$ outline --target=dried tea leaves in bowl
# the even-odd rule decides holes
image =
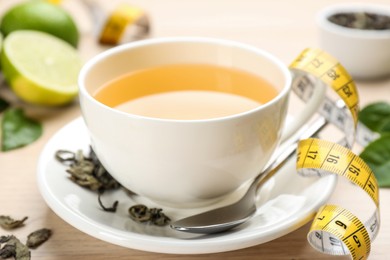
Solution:
[[[354,29],[373,30],[390,30],[390,16],[379,14],[364,12],[346,12],[344,13],[338,13],[333,15],[328,18],[329,21],[335,24],[345,27]]]

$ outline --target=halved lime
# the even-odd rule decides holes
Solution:
[[[33,1],[25,1],[15,5],[4,13],[0,21],[0,30],[6,38],[11,32],[18,30],[36,30],[46,32],[62,39],[68,42],[75,47],[77,46],[79,39],[79,34],[78,29],[73,19],[67,11],[55,4],[40,0]]]
[[[58,38],[47,33],[29,30],[20,30],[11,33],[4,39],[3,46],[3,50],[1,54],[1,66],[5,78],[15,94],[25,101],[30,103],[42,105],[61,105],[69,102],[78,94],[77,80],[78,74],[82,66],[82,62],[76,49],[66,42]]]

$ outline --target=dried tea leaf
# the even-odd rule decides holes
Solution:
[[[35,231],[28,235],[27,241],[26,243],[27,247],[32,248],[36,248],[48,240],[51,236],[52,235],[52,231],[51,230],[46,228],[43,228],[36,231]]]
[[[137,222],[142,222],[140,223],[148,222],[154,225],[160,226],[164,226],[170,223],[170,218],[165,215],[160,208],[150,208],[150,209],[144,205],[140,204],[133,206],[129,208],[129,214],[131,219]]]
[[[103,166],[96,155],[96,154],[91,147],[90,149],[89,158],[93,163],[95,166],[93,173],[94,176],[98,179],[101,184],[103,189],[106,190],[117,189],[121,187],[121,186],[110,174]]]
[[[13,256],[16,260],[30,260],[31,258],[31,254],[29,248],[18,240],[15,236],[12,235],[8,236],[4,236],[0,237],[0,245],[4,243],[6,244],[0,248],[0,256],[4,259],[8,258]]]
[[[152,224],[159,226],[164,226],[170,223],[170,218],[168,217],[162,212],[163,210],[159,208],[152,208],[149,210],[151,213],[151,218],[150,220]]]
[[[8,108],[4,113],[1,124],[2,136],[2,151],[7,151],[18,148],[22,147],[31,143],[38,139],[42,134],[42,125],[38,122],[25,116],[24,111],[19,108]]]
[[[13,245],[6,244],[5,246],[0,249],[0,256],[2,259],[6,259],[12,257],[14,257],[16,254],[16,247],[17,246]]]
[[[71,167],[66,171],[71,175],[70,179],[79,185],[83,187],[85,187],[91,190],[96,191],[100,189],[101,188],[101,184],[94,176],[90,174],[88,170],[89,166],[84,164],[80,164]]]
[[[115,213],[117,209],[118,203],[120,202],[116,201],[115,201],[111,207],[108,207],[104,206],[101,200],[101,197],[104,192],[104,190],[100,191],[99,190],[98,197],[98,202],[102,209],[107,212],[111,212]]]
[[[55,158],[60,162],[64,164],[70,163],[74,163],[75,161],[75,157],[76,157],[75,153],[67,150],[58,150],[55,154]]]
[[[15,244],[16,248],[16,252],[15,259],[18,260],[30,260],[31,258],[31,253],[27,246],[22,243],[19,240],[15,239],[17,240]]]
[[[0,218],[0,226],[5,229],[8,230],[14,229],[24,225],[24,223],[28,218],[29,217],[24,217],[24,218],[20,220],[16,220],[8,216],[1,215]]]
[[[129,214],[131,219],[137,222],[146,222],[150,220],[151,219],[151,215],[148,209],[149,208],[144,205],[140,204],[136,205],[135,205],[129,208]]]
[[[97,179],[93,176],[93,171],[95,167],[93,163],[89,159],[85,158],[81,150],[78,150],[75,155],[74,163],[72,163],[66,171],[71,175],[70,177],[72,181],[73,181],[81,186],[88,188],[96,192],[99,188],[100,190],[101,185]]]

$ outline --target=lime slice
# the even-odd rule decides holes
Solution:
[[[82,62],[75,48],[66,42],[52,35],[43,32],[26,30],[20,30],[11,33],[4,39],[3,46],[3,50],[1,54],[1,64],[3,73],[8,83],[17,96],[27,102],[40,105],[61,105],[69,102],[78,94],[77,80],[78,74],[82,66]]]

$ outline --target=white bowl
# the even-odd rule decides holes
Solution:
[[[319,35],[320,47],[339,60],[341,63],[354,78],[363,79],[372,79],[390,76],[390,29],[382,30],[357,29],[344,27],[336,24],[327,19],[333,15],[340,13],[350,13],[363,12],[376,14],[390,16],[390,6],[385,6],[370,4],[350,4],[344,4],[332,5],[321,11],[317,16],[317,23],[320,29]]]

